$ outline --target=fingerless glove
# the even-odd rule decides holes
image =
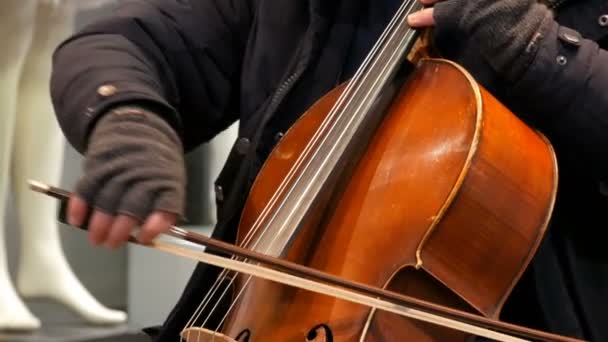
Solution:
[[[436,24],[435,34],[437,44],[440,51],[442,42],[447,42],[451,33],[460,32],[473,41],[474,45],[480,48],[480,53],[498,74],[510,81],[516,81],[531,63],[534,58],[545,30],[553,19],[552,13],[548,7],[533,0],[445,0],[434,5],[434,17]]]
[[[126,214],[143,221],[151,212],[159,210],[176,214],[182,219],[184,212],[186,178],[182,144],[174,130],[158,115],[137,107],[120,107],[105,114],[96,124],[91,134],[85,156],[84,173],[74,190],[90,205],[109,214]]]

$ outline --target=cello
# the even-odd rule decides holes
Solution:
[[[174,227],[168,235],[234,255],[230,260],[158,244],[154,247],[225,268],[181,334],[185,341],[470,341],[474,335],[506,341],[522,341],[512,335],[549,341],[571,341],[575,340],[498,322],[501,308],[537,250],[549,222],[555,200],[558,177],[555,154],[548,140],[527,126],[472,78],[465,69],[453,62],[435,57],[408,61],[420,34],[406,25],[407,15],[421,8],[417,1],[405,1],[353,78],[322,97],[291,126],[266,159],[248,195],[238,229],[237,246],[227,245]],[[229,297],[232,303],[219,327],[195,326],[194,322],[216,310],[216,296]],[[58,197],[65,203],[70,193],[35,183],[34,189]]]

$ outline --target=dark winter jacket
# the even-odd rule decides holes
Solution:
[[[215,186],[220,220],[214,234],[218,238],[233,241],[236,222],[248,189],[267,153],[293,121],[320,96],[353,74],[353,63],[346,63],[357,27],[361,28],[359,15],[366,12],[357,1],[336,2],[319,0],[299,1],[245,0],[148,0],[126,3],[111,17],[87,27],[60,46],[55,56],[52,93],[58,119],[70,143],[81,152],[86,151],[87,137],[97,119],[110,108],[124,103],[136,103],[153,109],[174,127],[189,150],[206,141],[235,121],[240,120],[239,137]],[[445,56],[463,64],[477,80],[528,123],[548,136],[556,149],[560,168],[560,189],[551,227],[532,264],[504,308],[504,319],[557,333],[598,341],[608,341],[608,249],[604,247],[608,188],[603,181],[608,179],[608,89],[608,53],[597,45],[608,46],[608,2],[597,0],[554,0],[558,21],[549,26],[530,65],[519,79],[506,83],[478,58],[475,45],[464,38],[443,43]],[[203,296],[217,269],[199,264],[176,307],[169,316],[161,332],[161,341],[175,340]],[[376,23],[369,28],[375,34],[379,33],[385,23]]]

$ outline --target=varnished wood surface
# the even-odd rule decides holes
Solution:
[[[478,150],[457,198],[423,249],[425,269],[430,270],[437,278],[445,280],[447,286],[467,295],[468,301],[488,317],[497,318],[502,305],[539,245],[547,225],[557,186],[557,169],[553,153],[545,140],[535,132],[528,128],[482,88],[484,108],[483,128]]]
[[[503,301],[537,247],[555,191],[555,166],[551,149],[541,137],[524,125],[483,90],[479,91],[462,70],[445,61],[431,60],[423,62],[397,98],[337,202],[333,203],[331,211],[319,212],[304,233],[295,243],[289,258],[345,278],[377,286],[398,289],[469,310],[475,309],[487,316],[497,316]],[[363,333],[369,341],[397,341],[404,336],[413,336],[412,328],[429,340],[464,339],[462,335],[449,332],[428,333],[429,326],[416,323],[394,324],[404,319],[385,314],[370,315],[369,308],[252,278],[238,301],[223,330],[224,335],[234,337],[247,328],[251,331],[251,341],[304,341],[314,327],[325,323],[331,330],[335,341],[359,341]],[[316,103],[286,134],[262,169],[253,187],[242,217],[239,233],[241,241],[252,226],[276,189],[342,91],[340,87]],[[244,275],[238,282],[240,288],[248,281]],[[406,278],[398,271],[411,270]],[[411,279],[418,272],[419,278]]]

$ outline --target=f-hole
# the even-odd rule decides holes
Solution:
[[[325,337],[324,341],[327,342],[333,342],[333,335],[331,330],[330,327],[325,324],[319,324],[311,329],[307,335],[306,339],[309,342],[315,341],[319,336],[321,331],[323,333],[320,335]]]
[[[249,342],[249,339],[251,335],[250,331],[247,329],[238,334],[235,340],[239,342]]]

